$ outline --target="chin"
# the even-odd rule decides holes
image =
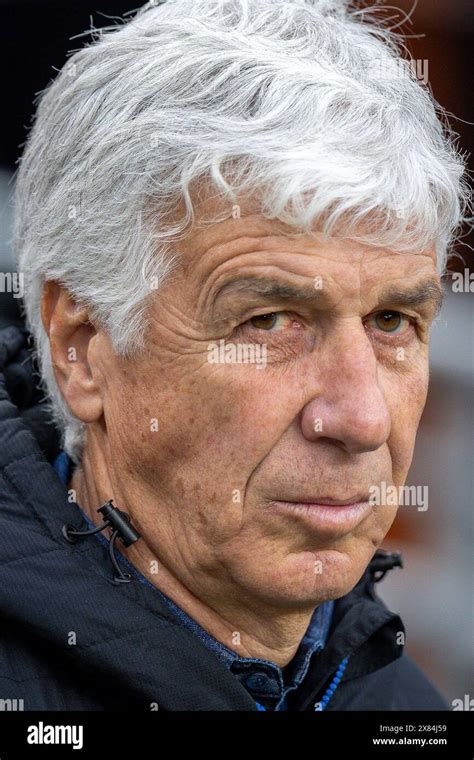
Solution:
[[[332,550],[320,550],[316,552],[301,552],[288,556],[279,567],[275,567],[270,577],[263,578],[263,583],[258,583],[266,601],[274,604],[287,606],[313,606],[329,600],[335,600],[349,593],[361,578],[372,556],[367,556],[366,562],[358,555],[354,557],[344,551]]]
[[[322,564],[322,572],[317,577],[317,583],[321,593],[325,593],[328,599],[337,599],[349,593],[356,585],[364,573],[370,560],[372,555],[368,553],[366,557],[361,557],[360,554],[354,555],[344,551],[328,550],[318,552],[318,557]]]

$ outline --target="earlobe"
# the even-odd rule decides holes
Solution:
[[[54,281],[48,281],[44,285],[41,307],[42,322],[49,338],[51,357],[56,381],[64,398],[74,415],[84,422],[92,422],[102,417],[103,409],[99,381],[100,373],[95,365],[96,353],[92,349],[99,333],[89,319],[87,307],[78,304],[64,286]]]

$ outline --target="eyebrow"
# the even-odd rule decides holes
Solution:
[[[214,306],[225,295],[229,293],[235,293],[260,296],[269,301],[274,300],[313,302],[324,300],[326,295],[323,289],[317,289],[313,287],[299,287],[276,280],[265,278],[251,277],[243,277],[227,282],[214,297]],[[379,299],[380,303],[393,303],[404,306],[419,306],[433,301],[435,307],[435,315],[439,314],[443,300],[443,290],[436,280],[431,279],[410,288],[405,289],[397,287],[389,288],[381,293]]]
[[[380,302],[391,302],[408,306],[418,306],[426,303],[433,302],[435,307],[435,315],[438,315],[441,309],[444,295],[443,290],[436,280],[429,280],[411,288],[406,290],[397,288],[389,289],[381,293]]]
[[[274,299],[290,300],[313,301],[322,292],[310,287],[299,287],[283,283],[278,280],[267,279],[252,277],[244,277],[227,282],[217,293],[214,300],[215,303],[224,295],[228,292],[262,296],[269,300]]]

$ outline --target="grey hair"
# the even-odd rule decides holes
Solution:
[[[259,214],[310,234],[315,227],[327,238],[343,237],[400,251],[419,250],[435,244],[440,273],[468,202],[463,160],[444,112],[407,62],[403,42],[378,19],[379,4],[369,12],[342,0],[154,0],[127,20],[93,33],[93,41],[75,52],[40,96],[36,116],[18,169],[14,244],[20,270],[24,273],[26,321],[35,338],[42,377],[55,419],[63,434],[63,445],[75,462],[80,461],[87,427],[73,416],[55,384],[49,345],[39,312],[44,281],[60,280],[77,301],[88,306],[91,320],[107,331],[119,356],[132,356],[144,346],[149,297],[172,272],[178,256],[172,245],[190,229],[194,219],[192,187],[203,180],[231,205],[258,192]]]

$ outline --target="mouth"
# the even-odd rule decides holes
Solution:
[[[284,503],[289,503],[313,505],[344,506],[360,503],[364,503],[369,501],[369,496],[366,494],[357,494],[346,499],[335,497],[322,497],[296,498]]]
[[[292,501],[272,500],[268,506],[272,512],[282,514],[293,520],[301,521],[312,532],[334,538],[341,537],[351,532],[372,513],[373,507],[367,495],[358,495],[345,499],[326,497],[315,497],[310,500],[306,499]]]

